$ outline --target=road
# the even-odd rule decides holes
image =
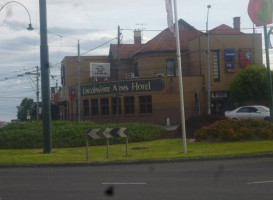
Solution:
[[[214,161],[198,161],[155,164],[135,164],[107,166],[64,167],[21,168],[4,168],[0,169],[0,200],[28,200],[37,199],[41,200],[48,199],[53,200],[57,199],[74,200],[88,199],[97,200],[111,199],[126,200],[171,200],[182,199],[191,200],[195,199],[210,200],[214,199],[221,200],[245,200],[255,200],[259,199],[268,200],[273,198],[273,158],[257,158],[253,159],[220,160]]]

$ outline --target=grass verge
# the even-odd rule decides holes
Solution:
[[[188,149],[188,154],[183,154],[183,144],[181,139],[170,139],[168,140],[158,140],[149,142],[129,143],[129,156],[125,157],[125,144],[114,145],[110,145],[110,152],[108,160],[106,157],[106,146],[101,146],[89,147],[89,162],[121,161],[145,160],[148,159],[163,159],[186,158],[206,157],[217,156],[228,156],[250,154],[269,153],[273,153],[273,141],[262,141],[240,142],[210,143],[201,142],[187,143]],[[52,154],[43,154],[41,149],[6,150],[0,150],[0,165],[21,164],[34,164],[57,163],[81,163],[86,162],[86,147],[81,147],[79,148],[54,148]]]

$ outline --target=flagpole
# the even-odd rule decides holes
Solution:
[[[186,135],[185,122],[184,105],[183,87],[182,74],[181,58],[180,47],[179,29],[178,21],[177,16],[177,5],[176,0],[174,0],[174,4],[175,20],[175,28],[176,38],[177,56],[178,67],[179,77],[179,81],[180,99],[181,119],[182,127],[182,131],[183,143],[184,153],[187,153],[187,146]]]

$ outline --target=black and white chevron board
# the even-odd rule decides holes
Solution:
[[[86,132],[86,156],[87,162],[89,159],[89,138],[95,139],[99,139],[106,138],[107,148],[106,152],[107,154],[107,158],[109,158],[109,139],[114,138],[123,137],[121,138],[126,138],[126,156],[128,156],[128,129],[126,128],[107,128],[103,129],[88,129]]]

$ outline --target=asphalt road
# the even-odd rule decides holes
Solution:
[[[220,160],[214,161],[204,161],[182,162],[158,164],[140,164],[76,167],[53,167],[31,168],[4,168],[0,169],[0,200],[41,200],[48,199],[53,200],[57,199],[74,200],[88,199],[97,200],[111,199],[128,200],[169,200],[184,199],[189,200],[193,199],[204,200],[245,200],[269,200],[273,200],[273,158],[256,158],[254,159]]]

